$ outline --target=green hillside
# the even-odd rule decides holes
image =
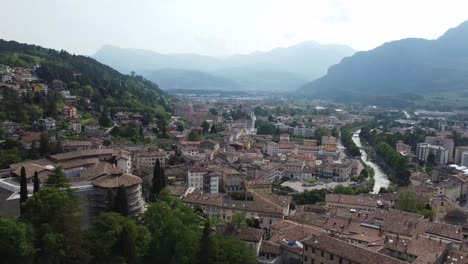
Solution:
[[[106,106],[110,109],[117,111],[124,110],[138,112],[157,112],[162,110],[160,106],[165,107],[165,100],[166,94],[160,90],[158,86],[140,76],[134,76],[124,75],[113,69],[89,57],[71,54],[65,51],[58,51],[34,45],[23,44],[13,41],[0,40],[0,64],[30,68],[38,64],[40,65],[36,72],[38,77],[49,83],[56,79],[60,80],[66,83],[72,94],[89,97],[94,104]]]

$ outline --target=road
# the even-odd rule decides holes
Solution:
[[[403,110],[402,112],[405,114],[406,119],[410,119],[411,116],[407,113],[409,112]]]
[[[110,134],[110,132],[113,128],[117,126],[117,124],[114,120],[113,125],[113,126],[105,130],[105,134],[106,136],[109,132]]]

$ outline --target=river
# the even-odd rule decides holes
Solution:
[[[361,157],[365,164],[373,168],[375,172],[374,179],[375,179],[375,183],[373,191],[373,193],[378,193],[381,187],[388,188],[388,187],[390,183],[386,174],[378,165],[371,161],[367,160],[367,154],[362,148],[362,146],[361,141],[359,136],[360,130],[357,130],[353,135],[352,139],[355,144],[360,148],[361,156]]]

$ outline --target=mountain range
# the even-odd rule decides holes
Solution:
[[[358,52],[352,56],[345,58],[338,64],[331,66],[326,75],[303,86],[300,91],[305,94],[344,101],[354,100],[365,101],[371,103],[394,103],[398,101],[403,104],[408,100],[417,99],[427,95],[448,95],[453,94],[467,96],[468,92],[468,20],[457,27],[451,29],[435,40],[412,38],[388,42],[370,51]]]
[[[322,45],[316,42],[305,42],[286,48],[278,48],[265,52],[256,52],[244,55],[236,55],[226,58],[217,58],[193,54],[163,54],[151,51],[134,49],[127,49],[106,45],[99,49],[93,57],[99,61],[115,68],[122,72],[127,73],[134,71],[157,83],[164,89],[207,89],[230,90],[234,89],[243,90],[293,90],[305,83],[324,75],[329,67],[339,62],[342,58],[352,55],[355,51],[347,46],[337,45]]]

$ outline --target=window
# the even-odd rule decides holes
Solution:
[[[329,257],[330,261],[333,261],[334,256],[333,256],[331,253]]]
[[[315,248],[312,248],[312,254],[315,254]]]
[[[339,260],[339,264],[342,264],[342,258],[340,256]]]
[[[307,256],[304,256],[304,260],[307,264]]]

